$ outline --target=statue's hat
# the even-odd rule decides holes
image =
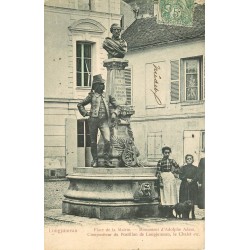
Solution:
[[[105,83],[105,80],[103,79],[101,74],[97,74],[99,75],[95,75],[93,76],[93,80],[92,84],[101,83]]]

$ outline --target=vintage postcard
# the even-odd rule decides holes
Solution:
[[[113,250],[131,249],[170,250],[205,249],[205,0],[45,0],[44,5],[44,63],[44,189],[44,238],[46,250],[97,249]]]

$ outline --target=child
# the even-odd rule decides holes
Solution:
[[[179,177],[182,181],[180,187],[179,198],[179,202],[183,203],[184,202],[188,200],[191,200],[193,205],[192,210],[192,219],[195,219],[194,206],[197,202],[198,187],[197,182],[197,167],[192,164],[194,162],[193,155],[189,154],[188,153],[185,157],[186,165],[182,166],[180,170]]]

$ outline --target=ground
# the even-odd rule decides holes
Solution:
[[[44,187],[44,196],[45,194],[44,201],[44,208],[45,210],[54,209],[60,209],[62,206],[63,194],[65,193],[69,186],[69,181],[67,180],[61,180],[57,181],[46,181]]]

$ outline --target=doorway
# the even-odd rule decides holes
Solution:
[[[90,140],[90,136],[88,123],[86,119],[81,119],[77,120],[77,167],[90,167],[91,165],[91,155]]]
[[[201,157],[201,153],[205,151],[205,131],[203,130],[187,130],[185,131],[184,132],[184,148],[183,153],[184,151],[183,160],[184,162],[185,160],[185,155],[188,154],[192,154],[194,157],[194,161],[193,165],[198,166],[199,161]]]

